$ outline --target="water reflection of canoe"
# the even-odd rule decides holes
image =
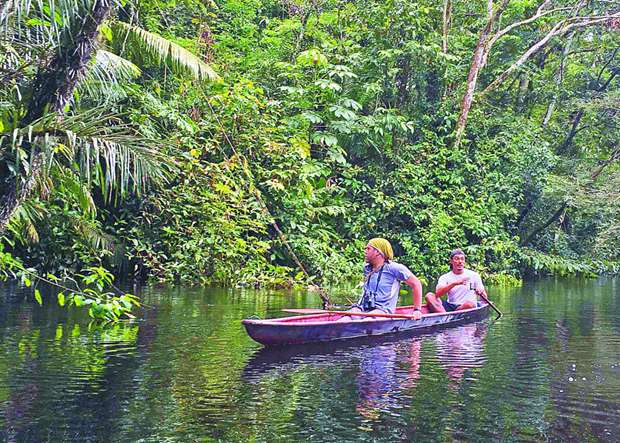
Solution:
[[[261,320],[247,319],[242,322],[251,338],[260,343],[269,346],[330,341],[395,333],[403,331],[427,332],[433,330],[477,320],[484,318],[488,314],[489,305],[480,303],[478,307],[466,310],[447,313],[429,313],[424,305],[422,309],[423,317],[419,321],[408,318],[384,318],[366,317],[351,319],[341,319],[345,313],[326,313]],[[412,315],[414,306],[404,306],[396,309],[395,314]]]

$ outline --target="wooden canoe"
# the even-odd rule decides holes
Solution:
[[[479,302],[479,306],[471,309],[446,313],[428,313],[426,306],[422,307],[423,317],[419,320],[404,318],[359,317],[340,320],[347,312],[339,313],[334,312],[260,320],[246,319],[242,321],[249,336],[254,340],[266,346],[273,346],[330,341],[397,333],[403,331],[427,332],[432,330],[479,320],[485,318],[489,313],[489,304]],[[397,308],[395,314],[412,315],[414,306],[403,306]]]

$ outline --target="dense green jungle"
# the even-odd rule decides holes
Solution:
[[[616,2],[571,0],[432,1],[428,0],[4,0],[0,8],[0,221],[3,247],[0,262],[5,276],[18,275],[22,281],[76,282],[80,293],[60,294],[59,303],[88,304],[112,282],[113,275],[153,282],[266,286],[331,285],[359,278],[365,241],[377,235],[392,240],[397,257],[429,285],[445,269],[448,250],[463,247],[472,266],[491,281],[513,283],[530,274],[612,274],[620,271],[620,146],[620,5]],[[93,305],[95,316],[118,315],[136,301],[111,296],[115,306]]]

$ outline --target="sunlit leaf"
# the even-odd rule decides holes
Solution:
[[[34,297],[38,304],[41,305],[43,304],[42,299],[40,291],[37,289],[35,289],[34,292]]]

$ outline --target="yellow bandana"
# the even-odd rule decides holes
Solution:
[[[385,239],[381,238],[373,238],[367,243],[376,249],[383,254],[384,258],[388,260],[393,260],[394,256],[393,250],[391,245],[389,241]]]

